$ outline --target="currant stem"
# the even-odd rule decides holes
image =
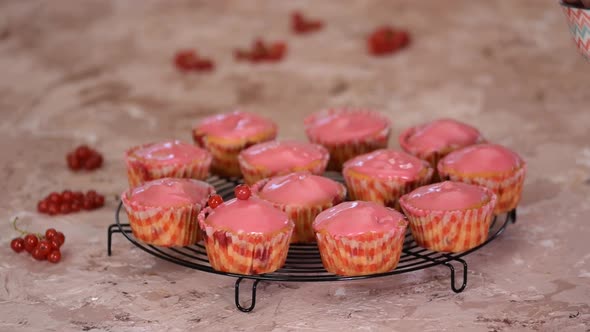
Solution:
[[[19,235],[25,236],[29,234],[32,234],[36,236],[40,239],[44,238],[43,237],[43,235],[39,233],[30,233],[23,230],[17,227],[18,216],[17,218],[16,216],[12,222],[12,223],[14,230],[21,234]]]

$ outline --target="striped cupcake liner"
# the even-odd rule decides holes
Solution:
[[[366,114],[367,117],[375,117],[387,124],[385,128],[367,137],[361,139],[351,140],[346,142],[336,143],[331,142],[311,134],[306,128],[306,133],[310,142],[322,145],[329,151],[330,156],[327,168],[328,170],[341,171],[344,162],[357,156],[387,147],[391,130],[389,119],[379,113],[367,110],[353,110],[356,112]],[[339,113],[348,110],[338,109],[329,109],[322,112],[313,114],[307,117],[304,121],[306,125],[315,121],[316,117]]]
[[[291,168],[280,170],[270,170],[264,167],[257,166],[253,165],[245,160],[241,154],[238,157],[240,168],[246,184],[251,185],[263,179],[281,175],[286,175],[293,172],[306,171],[316,175],[320,175],[324,173],[330,157],[329,153],[324,147],[317,147],[322,149],[323,154],[322,159],[315,160],[304,166]]]
[[[148,160],[137,158],[135,155],[135,151],[146,146],[145,145],[140,147],[136,147],[126,152],[126,163],[129,186],[132,188],[149,181],[167,177],[174,178],[190,178],[200,180],[206,179],[209,175],[209,169],[212,161],[212,157],[208,152],[205,158],[200,159],[196,159],[189,163],[183,164],[170,164],[164,165]]]
[[[433,180],[437,180],[437,166],[439,161],[447,155],[452,152],[458,149],[462,148],[466,146],[460,146],[446,147],[443,149],[435,151],[424,151],[418,150],[411,146],[408,142],[409,137],[412,136],[416,129],[415,127],[411,127],[402,132],[399,137],[399,142],[400,146],[404,151],[430,163],[430,165],[435,169],[435,175],[433,176]],[[476,141],[472,145],[478,144],[482,144],[486,142],[485,138],[481,134]]]
[[[273,128],[261,133],[245,138],[228,140],[221,137],[214,137],[193,129],[193,139],[198,145],[208,150],[212,155],[211,171],[214,173],[223,177],[238,177],[242,176],[238,159],[239,153],[244,149],[253,145],[275,139],[277,134],[277,129],[275,125]]]
[[[404,241],[404,234],[408,223],[404,220],[398,228],[386,233],[367,233],[351,237],[339,236],[333,236],[323,229],[315,233],[322,262],[328,272],[343,276],[357,276],[389,272],[395,269],[399,261]]]
[[[419,246],[435,251],[442,252],[462,252],[473,248],[483,243],[487,238],[491,221],[494,214],[493,212],[497,202],[497,197],[490,189],[483,188],[491,198],[488,202],[477,208],[464,210],[426,210],[417,208],[409,204],[406,200],[407,196],[403,196],[400,200],[400,204],[409,221],[410,228],[414,239]]]
[[[293,229],[292,224],[277,231],[269,234],[235,232],[227,230],[217,229],[208,225],[205,218],[210,211],[208,207],[199,214],[199,221],[209,261],[213,269],[224,272],[246,275],[269,273],[273,272],[282,267],[285,263],[289,247],[289,242]]]
[[[149,244],[167,247],[192,245],[198,242],[199,238],[198,215],[202,208],[206,204],[208,196],[198,203],[186,206],[170,208],[154,207],[146,207],[130,201],[128,197],[129,191],[126,191],[121,195],[123,204],[127,212],[129,221],[134,237],[143,242]],[[213,187],[209,186],[209,195],[216,193]]]
[[[515,209],[520,201],[522,193],[526,172],[526,164],[523,163],[520,167],[512,172],[508,172],[499,174],[491,174],[488,176],[476,176],[448,171],[440,164],[438,168],[442,178],[448,179],[452,181],[457,181],[482,186],[491,190],[496,194],[498,202],[497,202],[494,213],[498,215]]]
[[[289,219],[293,221],[295,225],[290,243],[311,243],[316,241],[315,234],[312,225],[317,215],[323,211],[332,207],[344,201],[347,193],[346,187],[338,183],[340,187],[339,194],[330,201],[323,204],[308,206],[301,206],[289,204],[282,204],[270,201],[269,202],[275,207],[283,211],[288,215]],[[252,186],[251,190],[254,196],[264,199],[258,195],[260,191],[270,179],[263,179]]]
[[[353,170],[345,168],[343,174],[349,193],[350,200],[370,201],[400,210],[399,202],[399,198],[403,195],[421,186],[429,184],[431,182],[434,171],[428,163],[424,162],[426,169],[417,179],[410,181],[406,181],[399,179],[384,179],[362,174]]]

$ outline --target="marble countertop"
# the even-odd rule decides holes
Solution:
[[[479,331],[588,331],[590,327],[590,161],[589,66],[576,51],[557,0],[445,1],[359,1],[343,3],[335,1],[83,1],[11,1],[0,1],[0,179],[0,331],[187,331],[191,330],[246,331],[360,330]],[[147,255],[120,236],[114,238],[112,258],[106,252],[107,226],[112,223],[118,195],[127,185],[122,151],[135,144],[167,138],[190,140],[190,126],[203,116],[239,108],[269,116],[280,124],[280,138],[303,139],[302,117],[321,108],[342,105],[371,107],[386,113],[393,120],[394,138],[405,127],[446,115],[478,126],[488,139],[512,147],[528,161],[529,169],[517,223],[490,245],[466,258],[470,266],[468,288],[458,295],[449,289],[449,270],[443,267],[366,281],[323,283],[260,283],[256,309],[248,315],[237,311],[233,302],[233,279],[186,269]],[[38,231],[54,226],[67,236],[61,264],[38,263],[24,254],[14,254],[7,243],[15,236],[9,221],[18,216],[23,227]],[[36,214],[36,202],[50,192],[67,188],[83,190],[94,189],[107,195],[106,207],[98,211],[53,217]],[[391,57],[375,58],[366,55],[364,37],[373,27],[386,23],[408,28],[412,36],[412,47]],[[247,45],[257,36],[289,42],[289,56],[281,63],[255,66],[233,62],[232,49]],[[80,143],[89,143],[105,154],[105,166],[90,174],[74,174],[65,167],[65,153]],[[170,63],[175,50],[193,47],[217,60],[217,69],[211,74],[180,74]],[[298,8],[327,22],[323,32],[303,37],[289,33],[288,13]]]

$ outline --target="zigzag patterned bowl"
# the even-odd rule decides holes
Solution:
[[[586,9],[565,3],[560,0],[560,4],[566,17],[572,36],[577,47],[581,54],[590,62],[590,9]]]

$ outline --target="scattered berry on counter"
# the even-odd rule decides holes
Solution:
[[[215,66],[213,61],[207,58],[203,58],[199,56],[195,50],[182,50],[178,51],[174,57],[174,64],[176,68],[183,72],[194,71],[209,71],[213,70]]]
[[[297,34],[305,34],[321,30],[323,26],[323,22],[319,20],[313,20],[306,18],[300,11],[296,11],[291,14],[291,26],[293,31]]]
[[[259,38],[254,41],[252,45],[250,50],[236,49],[234,52],[235,59],[239,61],[248,61],[253,63],[264,62],[277,62],[283,59],[286,54],[287,50],[287,45],[284,41],[279,41],[271,43],[267,43],[263,40]]]
[[[18,219],[16,217],[13,222],[13,228],[23,236],[12,240],[10,244],[11,247],[14,252],[19,253],[24,250],[31,254],[34,259],[40,261],[47,260],[52,263],[58,263],[61,259],[61,254],[60,250],[65,241],[65,236],[63,233],[59,232],[52,228],[46,230],[44,236],[41,234],[28,233],[25,231],[18,228],[16,224]]]
[[[213,195],[209,197],[208,202],[208,206],[213,209],[214,209],[223,203],[223,198],[219,195]]]
[[[242,185],[244,184],[236,186],[236,187],[234,191],[236,198],[240,200],[246,200],[251,196],[251,192],[250,188],[246,185]]]
[[[369,35],[367,42],[369,53],[376,56],[390,54],[404,48],[409,44],[410,40],[408,32],[404,30],[397,30],[388,26],[384,26],[378,28]]]
[[[42,200],[38,202],[37,207],[38,212],[51,215],[64,214],[68,214],[74,212],[78,212],[83,209],[86,210],[93,210],[104,206],[105,202],[105,197],[97,193],[93,190],[88,191],[85,195],[81,192],[73,192],[69,190],[64,190],[61,194],[56,192],[50,194]]]
[[[101,167],[103,162],[103,157],[100,153],[93,149],[85,145],[78,146],[74,151],[67,154],[66,159],[68,167],[73,171],[77,171],[82,169],[89,170],[93,170]]]

